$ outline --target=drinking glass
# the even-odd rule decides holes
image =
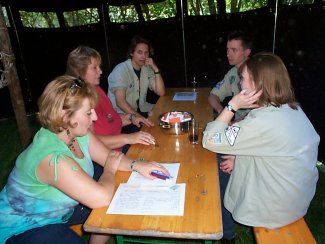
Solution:
[[[188,134],[188,138],[190,143],[193,144],[198,144],[199,128],[199,124],[197,120],[196,122],[193,118],[192,121],[190,123]]]
[[[191,83],[192,83],[192,91],[195,92],[197,91],[197,80],[195,76],[194,76]]]

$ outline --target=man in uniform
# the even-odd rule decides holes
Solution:
[[[240,92],[240,78],[237,70],[244,61],[248,58],[251,53],[252,45],[252,41],[241,31],[234,31],[228,34],[227,49],[227,56],[229,64],[233,66],[224,77],[211,91],[208,98],[209,103],[218,114],[225,108],[234,113],[235,113],[235,120],[242,119],[250,110],[244,109],[236,111],[229,104],[225,103],[228,97],[232,97]],[[223,242],[231,242],[234,238],[234,226],[235,224],[231,214],[223,205],[223,200],[225,192],[231,173],[225,166],[223,162],[234,156],[230,155],[217,154],[217,161],[219,164],[219,181],[222,204],[223,233]]]

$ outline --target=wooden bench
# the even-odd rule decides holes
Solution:
[[[80,236],[82,236],[84,231],[83,230],[83,224],[76,224],[78,225],[74,225],[70,226],[70,230],[71,229],[77,234]]]
[[[280,228],[273,229],[269,229],[262,227],[254,227],[254,233],[257,244],[275,244],[273,243],[280,244],[317,244],[305,221],[303,217],[295,222]]]

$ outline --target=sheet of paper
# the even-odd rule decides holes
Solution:
[[[107,214],[115,214],[138,215],[153,215],[176,216],[183,216],[184,212],[185,194],[185,184],[184,183],[166,187],[162,186],[140,186],[142,187],[131,186],[127,184],[120,184],[107,211]]]
[[[197,92],[176,92],[173,98],[173,101],[195,101],[197,96]]]
[[[175,185],[176,183],[178,173],[180,165],[180,163],[159,163],[162,165],[167,169],[172,177],[173,178],[165,180],[158,179],[158,178],[153,180],[149,179],[146,178],[137,172],[132,172],[132,173],[127,183],[128,185],[139,186],[144,186],[142,185],[149,186],[164,186]]]

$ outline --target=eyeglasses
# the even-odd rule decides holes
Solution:
[[[70,90],[72,92],[76,92],[74,91],[78,88],[82,88],[83,84],[83,81],[79,78],[77,79],[75,79],[72,84],[71,83]]]

